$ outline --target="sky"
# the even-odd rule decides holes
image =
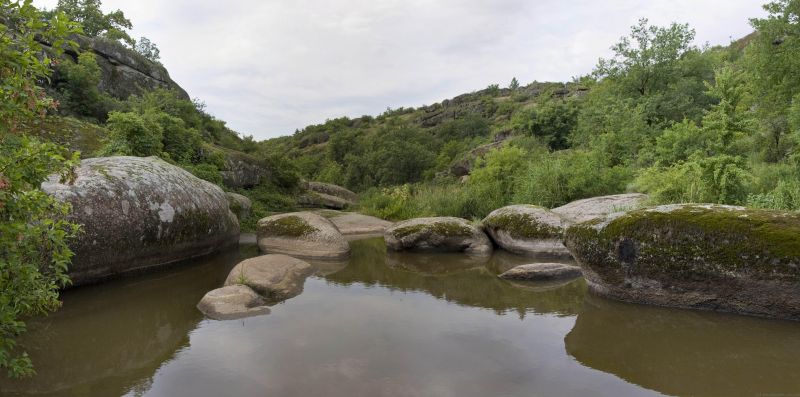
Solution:
[[[726,44],[751,32],[748,19],[766,15],[760,6],[765,0],[362,0],[240,0],[218,1],[196,0],[105,0],[102,7],[107,11],[121,9],[133,23],[132,37],[147,37],[159,46],[162,62],[176,82],[207,105],[206,110],[243,135],[252,135],[258,140],[291,134],[297,129],[341,116],[377,115],[389,108],[427,105],[493,84],[505,87],[514,76],[524,85],[533,81],[567,81],[590,72],[599,58],[612,56],[610,47],[641,18],[648,18],[652,24],[687,23],[696,30],[696,44]],[[34,0],[36,6],[53,8],[58,0]]]

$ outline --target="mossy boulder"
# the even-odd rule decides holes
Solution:
[[[645,194],[637,193],[622,194],[593,197],[574,201],[559,207],[552,209],[552,212],[560,216],[568,224],[584,222],[595,219],[602,218],[609,214],[617,212],[625,212],[642,207],[649,197]]]
[[[400,222],[389,228],[384,233],[384,237],[387,247],[395,251],[412,250],[419,251],[464,252],[472,254],[490,254],[493,248],[491,242],[482,230],[474,226],[464,219],[452,217],[434,217],[432,218],[418,218]]]
[[[247,197],[240,194],[235,193],[231,192],[227,192],[226,195],[229,203],[229,207],[233,213],[237,216],[240,221],[248,217],[249,217],[252,207],[252,201]]]
[[[120,156],[88,159],[84,159],[75,170],[76,180],[71,184],[60,183],[57,177],[52,177],[41,185],[43,190],[58,200],[71,204],[73,210],[68,219],[81,225],[82,233],[69,244],[75,254],[68,270],[74,286],[93,282],[122,273],[152,268],[214,252],[239,241],[239,222],[230,210],[225,193],[218,187],[156,157],[145,158]]]
[[[560,216],[544,208],[531,205],[512,205],[495,210],[482,221],[484,229],[496,244],[502,248],[516,254],[559,257],[569,257],[569,252],[563,244],[562,239],[564,225]]]
[[[666,306],[722,311],[769,317],[800,320],[800,213],[749,209],[733,206],[685,204],[662,206],[609,215],[605,219],[586,222],[570,226],[565,233],[565,243],[582,267],[590,289],[600,295],[625,301]]]
[[[270,313],[269,309],[264,303],[264,299],[249,287],[245,285],[230,285],[224,287],[215,289],[205,294],[197,306],[198,309],[210,318],[218,320],[225,320],[236,319]]]
[[[235,266],[230,272],[225,282],[225,286],[244,285],[252,289],[262,296],[270,301],[281,301],[298,295],[302,292],[305,279],[315,271],[312,265],[304,261],[283,254],[269,254],[246,259]]]
[[[347,258],[350,252],[349,245],[335,225],[331,221],[320,215],[310,212],[296,212],[270,216],[259,220],[257,227],[257,241],[262,252],[283,254],[310,259],[329,259],[333,260]]]

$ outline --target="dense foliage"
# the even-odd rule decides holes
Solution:
[[[40,183],[53,173],[69,179],[72,166],[78,161],[78,153],[69,154],[64,148],[52,143],[43,143],[19,131],[55,105],[36,84],[38,80],[47,78],[51,59],[43,55],[41,47],[35,39],[39,36],[64,46],[67,34],[78,31],[78,26],[71,23],[61,14],[55,14],[46,21],[30,1],[18,2],[0,0],[0,367],[13,377],[33,374],[32,364],[26,353],[16,345],[16,339],[25,329],[24,317],[46,313],[59,307],[58,290],[69,282],[66,272],[72,254],[66,241],[78,231],[78,227],[64,219],[70,208],[39,190]]]

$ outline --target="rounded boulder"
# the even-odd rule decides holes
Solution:
[[[262,252],[284,254],[308,259],[337,260],[349,257],[350,251],[349,244],[334,224],[323,216],[310,212],[296,212],[271,216],[259,220],[257,228],[257,239],[259,247]]]
[[[569,252],[562,242],[563,229],[564,225],[560,216],[544,208],[531,205],[513,205],[494,210],[482,222],[484,228],[495,243],[502,248],[513,253],[525,255],[539,255],[557,257],[569,257]]]
[[[409,250],[416,251],[451,252],[463,252],[471,254],[490,254],[493,249],[492,243],[483,231],[474,226],[464,219],[452,217],[434,217],[430,218],[417,218],[400,222],[387,229],[384,233],[385,242],[388,248],[397,251]]]

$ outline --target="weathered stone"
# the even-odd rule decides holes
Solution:
[[[581,267],[559,263],[535,263],[517,266],[499,275],[500,278],[515,280],[542,281],[552,281],[572,279],[581,276]]]
[[[269,308],[265,306],[262,298],[254,291],[249,287],[245,285],[231,285],[213,290],[206,293],[196,307],[207,316],[213,319],[222,320],[236,319],[270,313]]]
[[[339,210],[345,209],[352,204],[352,203],[342,198],[321,193],[312,192],[308,192],[297,197],[297,202],[301,207],[318,208],[325,208]]]
[[[261,219],[258,223],[257,231],[259,248],[264,252],[285,254],[304,258],[317,259],[342,259],[348,257],[350,253],[350,247],[340,232],[332,222],[317,214],[309,212],[297,212],[293,213],[281,214]]]
[[[68,219],[82,225],[82,233],[69,244],[75,254],[69,272],[73,285],[85,284],[121,273],[155,267],[207,254],[236,243],[239,233],[239,225],[235,215],[229,209],[225,193],[218,187],[155,157],[142,158],[122,156],[86,159],[75,170],[76,178],[73,184],[61,184],[55,176],[42,184],[42,189],[59,200],[71,204],[73,210]]]
[[[215,149],[224,155],[224,168],[219,171],[225,186],[232,189],[249,189],[254,187],[260,183],[261,179],[267,175],[267,170],[263,163],[255,158],[246,154],[223,148],[215,147]]]
[[[484,228],[495,243],[502,248],[514,253],[526,255],[537,255],[557,257],[569,257],[569,252],[562,243],[563,223],[560,216],[544,208],[530,205],[512,205],[492,211],[482,222]]]
[[[610,215],[606,218],[573,225],[565,233],[565,243],[582,267],[590,289],[600,295],[625,301],[666,306],[722,311],[761,316],[800,320],[800,214],[791,212],[752,210],[731,206],[687,204],[663,206]]]
[[[358,195],[355,193],[343,187],[329,183],[317,182],[305,182],[305,188],[311,191],[331,196],[338,197],[352,203],[358,202]]]
[[[239,284],[245,285],[268,299],[274,301],[284,300],[298,295],[302,292],[305,279],[314,272],[314,268],[307,262],[283,254],[270,254],[246,259],[235,266],[230,272],[225,282],[226,287]]]
[[[349,237],[374,237],[383,236],[384,231],[389,227],[393,225],[393,223],[385,220],[370,216],[357,213],[344,212],[340,215],[329,217],[330,221],[335,225],[344,236]]]
[[[236,215],[240,221],[245,218],[249,217],[252,207],[252,203],[250,199],[243,195],[231,192],[227,192],[226,195],[229,203],[229,207]]]
[[[406,250],[452,252],[464,252],[472,254],[490,254],[493,248],[490,240],[480,229],[474,226],[464,219],[452,217],[437,217],[435,218],[418,218],[400,222],[387,229],[384,234],[385,242],[388,248],[397,251]]]
[[[564,221],[569,224],[583,222],[595,219],[602,218],[611,213],[629,211],[641,207],[648,200],[648,195],[637,193],[631,193],[629,194],[623,194],[595,197],[574,201],[560,207],[554,208],[551,211],[561,216]]]

